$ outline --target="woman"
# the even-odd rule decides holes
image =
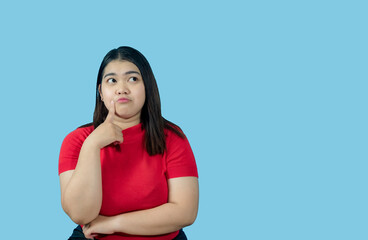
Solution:
[[[73,221],[79,225],[74,231],[70,239],[92,239],[117,240],[129,239],[133,240],[154,239],[160,240],[177,239],[187,239],[181,228],[193,224],[198,210],[198,174],[193,154],[188,141],[180,128],[162,117],[159,94],[155,78],[148,62],[141,53],[131,47],[120,47],[110,51],[102,61],[98,74],[96,88],[96,104],[92,123],[83,126],[70,133],[64,140],[61,148],[59,160],[59,170],[61,190],[61,201],[63,209]]]

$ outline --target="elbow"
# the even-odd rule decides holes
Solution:
[[[79,225],[84,225],[88,223],[85,223],[84,219],[80,217],[70,214],[68,214],[68,215],[73,222]]]
[[[197,211],[192,211],[194,212],[188,212],[186,213],[184,218],[183,219],[183,224],[182,228],[185,227],[192,225],[195,221],[197,217]]]
[[[190,226],[191,225],[195,222],[196,218],[197,215],[194,216],[188,219],[187,224],[186,226]]]
[[[180,227],[181,228],[187,227],[193,224],[194,222],[194,220],[190,221],[187,221],[183,223]]]
[[[99,212],[95,211],[81,212],[80,210],[74,209],[70,209],[66,207],[62,206],[64,211],[69,217],[73,222],[79,225],[84,225],[89,223],[98,217]]]
[[[62,199],[62,207],[64,211],[69,217],[73,222],[79,225],[84,225],[89,223],[99,216],[100,207],[88,206],[81,206],[69,203],[64,200],[66,199]]]
[[[79,225],[85,225],[91,222],[93,219],[91,220],[83,218],[81,218],[70,216],[71,220],[75,223]]]
[[[97,219],[98,213],[97,215],[93,215],[85,216],[78,214],[80,215],[76,214],[68,214],[68,215],[73,222],[79,225],[85,225],[89,223],[95,219],[96,217]]]

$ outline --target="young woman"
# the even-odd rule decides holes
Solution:
[[[152,239],[162,240],[177,239],[186,239],[182,228],[191,224],[195,221],[198,209],[198,176],[196,164],[189,142],[179,127],[163,118],[161,114],[160,98],[155,78],[148,62],[141,53],[131,47],[120,47],[110,51],[102,61],[98,74],[96,88],[96,104],[92,123],[78,128],[66,136],[61,147],[59,162],[59,171],[61,190],[61,201],[63,209],[78,226],[69,239],[137,240]]]

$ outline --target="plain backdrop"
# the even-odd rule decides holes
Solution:
[[[159,85],[164,117],[178,124],[188,136],[197,160],[200,178],[200,206],[197,221],[185,230],[190,240],[222,239],[367,239],[368,214],[367,175],[367,99],[368,76],[367,25],[367,1],[99,1],[14,1],[0,3],[1,148],[0,201],[1,239],[67,239],[75,225],[61,209],[57,167],[60,147],[65,136],[79,126],[92,120],[95,97],[95,84],[99,65],[108,50],[124,45],[132,46],[142,52],[150,62]]]

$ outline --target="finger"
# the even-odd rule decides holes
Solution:
[[[113,100],[110,103],[108,110],[109,111],[107,117],[106,116],[106,121],[113,122],[113,121],[115,114],[115,104]]]
[[[93,234],[91,230],[87,230],[84,232],[83,233],[85,236],[85,238],[90,239],[95,239],[93,238],[97,237],[98,234],[94,233]]]
[[[124,142],[122,141],[124,140],[122,132],[121,131],[123,130],[118,131],[120,132],[116,132],[116,138],[113,144],[116,145],[118,145]]]
[[[118,136],[117,140],[120,144],[123,143],[124,139],[122,134]]]
[[[85,224],[82,228],[83,231],[86,231],[89,225],[90,224]]]
[[[116,139],[115,138],[116,142],[121,143],[123,142],[123,136],[122,129],[118,126],[117,125],[115,129],[116,129],[115,135]]]
[[[83,233],[86,239],[94,239],[95,235],[94,237],[94,233],[93,235],[89,230],[84,232]]]
[[[121,139],[123,138],[119,139],[113,142],[113,144],[114,146],[119,145],[123,143],[123,139]]]
[[[97,234],[90,234],[88,237],[88,238],[85,236],[88,240],[94,240],[95,238],[96,236],[97,238]]]

